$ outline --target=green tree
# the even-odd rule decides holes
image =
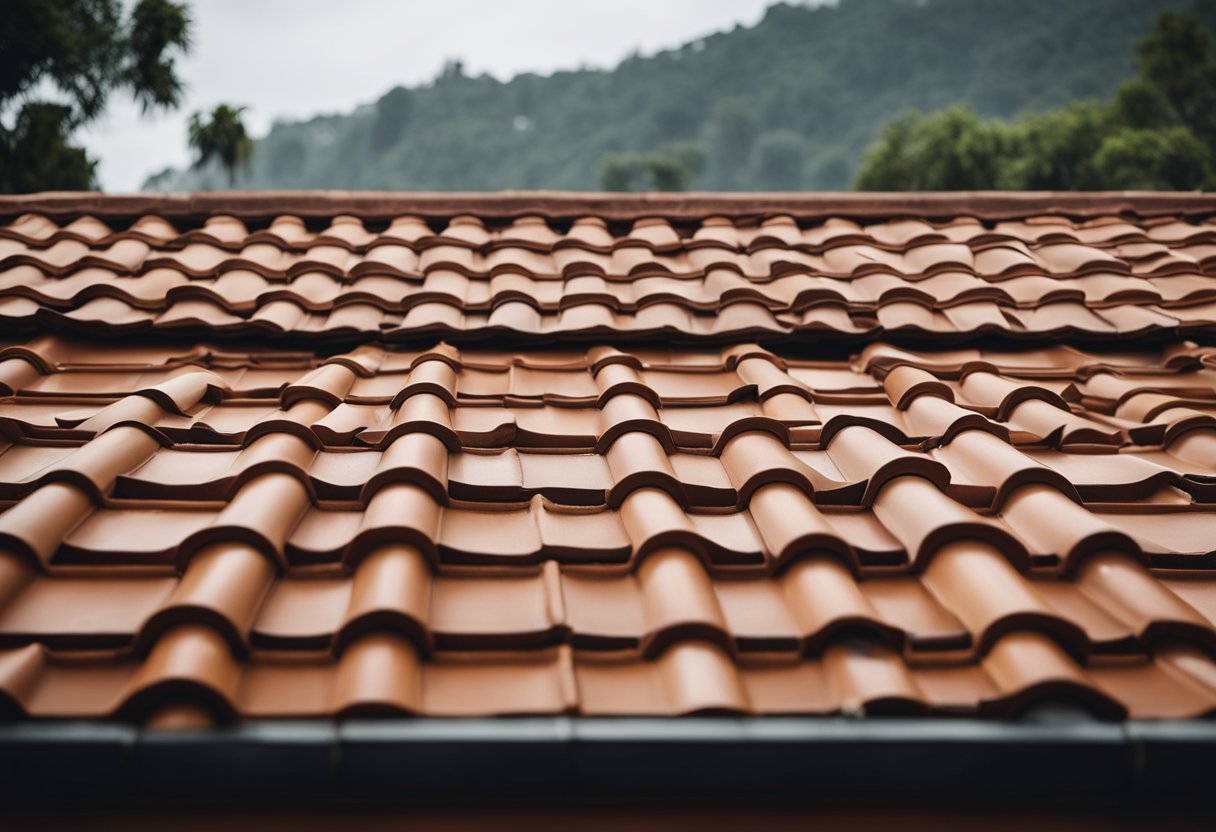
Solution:
[[[237,171],[247,164],[252,153],[253,143],[246,130],[241,116],[247,108],[221,104],[215,108],[208,118],[201,113],[195,113],[191,118],[189,126],[189,143],[196,153],[195,168],[201,167],[212,161],[218,161],[227,173],[229,186],[235,185]]]
[[[600,182],[602,190],[612,192],[623,192],[634,191],[643,187],[644,171],[642,158],[635,154],[610,154],[604,158],[601,164]]]
[[[69,143],[71,113],[68,107],[38,102],[26,105],[18,112],[13,129],[4,131],[0,139],[0,191],[12,193],[40,190],[76,190],[89,187],[94,177],[95,162],[89,159],[84,150]]]
[[[1159,16],[1156,27],[1136,48],[1141,77],[1158,89],[1171,104],[1180,122],[1190,129],[1210,146],[1216,144],[1216,42],[1197,14],[1166,11]]]
[[[110,94],[118,89],[130,92],[146,111],[179,106],[183,87],[176,74],[175,57],[189,49],[191,20],[185,5],[165,0],[140,0],[125,18],[121,0],[5,0],[0,37],[0,114],[7,115],[9,125],[0,120],[0,192],[24,192],[45,189],[85,189],[95,186],[95,164],[83,149],[72,144],[73,133],[102,114]],[[55,101],[40,100],[50,90]]]
[[[1216,0],[842,0],[838,3],[773,3],[758,23],[702,37],[681,47],[627,60],[610,70],[584,67],[547,74],[524,73],[509,81],[472,75],[466,67],[407,87],[412,99],[405,123],[388,117],[388,102],[377,130],[379,105],[350,112],[280,122],[262,139],[239,182],[252,187],[356,187],[449,189],[594,188],[601,185],[605,155],[630,152],[645,157],[676,141],[697,141],[705,151],[705,166],[690,187],[717,189],[754,188],[751,163],[754,144],[767,132],[793,130],[807,143],[804,179],[789,187],[846,188],[854,181],[864,150],[877,139],[886,121],[910,108],[929,113],[954,103],[1020,125],[1023,114],[1045,112],[1077,100],[1110,101],[1120,83],[1137,74],[1134,49],[1161,11],[1194,6],[1214,32]],[[180,171],[171,186],[177,190],[205,187],[216,171]],[[294,135],[305,145],[299,166],[278,161],[285,141]],[[641,170],[633,189],[653,188]]]
[[[1009,129],[1006,145],[1007,153],[1004,179],[976,187],[999,187],[1036,190],[1076,190],[1101,188],[1103,179],[1094,163],[1094,156],[1103,141],[1115,125],[1110,108],[1095,101],[1082,101],[1026,118]]]
[[[656,153],[647,157],[646,166],[653,189],[663,191],[686,191],[694,187],[704,171],[706,160],[705,153],[699,144],[694,142],[675,142],[664,146]]]
[[[863,190],[1020,189],[1190,189],[1215,185],[1213,170],[1216,159],[1216,42],[1197,15],[1166,12],[1160,15],[1154,30],[1136,47],[1141,75],[1119,86],[1113,102],[1080,101],[1007,123],[997,120],[983,121],[970,109],[955,107],[926,116],[913,113],[888,123],[878,141],[868,150],[855,184]]]
[[[1170,102],[1156,85],[1142,78],[1136,78],[1123,83],[1116,92],[1114,104],[1114,116],[1121,123],[1138,128],[1157,128],[1171,125],[1175,118],[1174,110]]]
[[[691,174],[687,167],[678,159],[670,156],[659,154],[654,154],[645,158],[644,165],[648,180],[653,190],[662,191],[684,191],[689,189],[691,182]]]
[[[885,126],[879,141],[868,151],[857,179],[857,187],[862,190],[968,190],[996,187],[1002,178],[1002,166],[1008,150],[1009,138],[1007,128],[1000,122],[984,123],[970,108],[954,107],[926,117],[913,111]]]
[[[704,153],[696,143],[681,142],[667,145],[657,152],[649,154],[612,154],[605,157],[601,164],[601,188],[606,191],[627,191],[644,190],[667,191],[685,191],[691,188],[704,167]]]
[[[1139,189],[1150,190],[1173,189],[1189,190],[1201,187],[1205,182],[1211,152],[1191,130],[1179,125],[1159,130],[1124,127],[1104,138],[1094,158],[1094,165],[1100,176],[1095,187],[1106,189]]]

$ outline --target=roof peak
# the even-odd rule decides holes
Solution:
[[[1216,215],[1216,193],[1196,192],[1113,191],[1107,192],[1025,192],[991,191],[936,192],[620,193],[548,191],[455,192],[293,191],[224,191],[189,193],[109,194],[98,192],[50,192],[0,197],[0,217],[34,212],[58,217],[91,214],[118,216],[156,214],[168,217],[194,217],[225,213],[244,218],[268,217],[286,213],[309,217],[351,214],[366,218],[386,218],[407,213],[449,217],[462,214],[498,218],[536,215],[557,219],[593,215],[612,220],[659,216],[675,220],[696,220],[714,216],[761,217],[788,214],[803,219],[837,216],[873,219],[900,217],[945,217],[965,215],[994,220],[1049,214],[1083,217],[1117,214],[1145,217],[1165,215]]]

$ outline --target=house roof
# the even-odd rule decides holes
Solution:
[[[1216,199],[1191,195],[965,195],[669,198],[257,194],[180,197],[40,196],[0,200],[0,318],[0,712],[17,727],[72,718],[196,731],[284,718],[885,715],[1006,720],[1062,703],[1097,720],[1192,719],[1216,713],[1216,300]]]
[[[0,320],[13,330],[206,338],[255,338],[300,345],[373,340],[394,343],[504,339],[526,345],[604,340],[732,343],[746,340],[793,345],[829,340],[856,345],[890,337],[959,341],[984,335],[1031,343],[1152,336],[1186,337],[1216,323],[1216,301],[1210,276],[1216,266],[1216,224],[1207,195],[868,195],[615,198],[589,195],[421,196],[278,194],[177,197],[44,196],[5,198],[0,211],[12,218],[0,238]]]

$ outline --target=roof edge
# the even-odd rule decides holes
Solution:
[[[1216,800],[1207,775],[1216,760],[1216,723],[1201,721],[1103,723],[1064,711],[1017,723],[958,718],[913,719],[787,718],[569,718],[253,721],[212,731],[164,732],[113,722],[18,723],[0,727],[0,795],[17,802],[80,800],[129,802],[152,799],[255,800],[362,798],[424,802],[478,799],[541,802],[589,799],[736,804],[747,797],[830,803],[961,803],[1026,805],[1026,801],[1085,806],[1161,806],[1163,801],[1210,806]]]
[[[553,191],[447,192],[394,192],[323,190],[271,190],[182,193],[107,194],[100,192],[48,192],[0,197],[0,216],[35,213],[59,217],[87,214],[135,217],[150,213],[172,218],[229,214],[245,219],[269,218],[285,213],[314,218],[349,213],[368,219],[384,219],[410,213],[439,217],[469,213],[491,218],[539,215],[555,220],[593,214],[614,221],[657,215],[679,220],[693,220],[710,216],[757,217],[787,214],[806,220],[830,216],[870,219],[897,217],[942,217],[965,215],[991,220],[1050,214],[1084,217],[1123,214],[1145,217],[1168,215],[1202,215],[1216,213],[1216,192],[1103,191],[1095,192],[1022,191],[890,192],[618,193]]]

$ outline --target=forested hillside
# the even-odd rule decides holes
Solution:
[[[280,122],[255,145],[250,164],[237,178],[237,187],[492,190],[508,188],[613,189],[804,189],[849,187],[863,153],[890,119],[911,108],[927,112],[962,103],[981,116],[1010,117],[1089,97],[1108,99],[1121,81],[1133,75],[1133,48],[1163,9],[1198,9],[1210,26],[1216,22],[1216,0],[841,0],[838,6],[772,6],[757,26],[720,33],[652,56],[628,58],[612,71],[586,70],[519,76],[507,82],[467,75],[459,63],[450,63],[429,85],[396,89],[350,114],[323,115],[304,122]],[[149,188],[184,189],[228,186],[219,169],[161,173],[148,181]]]

